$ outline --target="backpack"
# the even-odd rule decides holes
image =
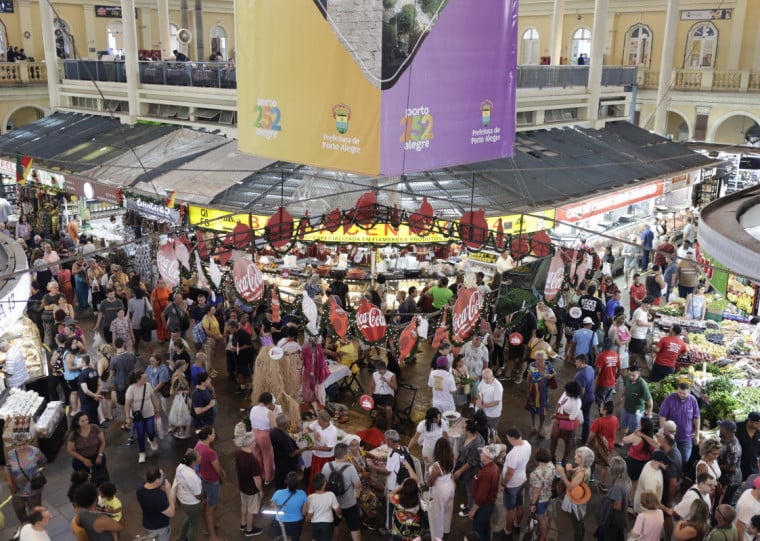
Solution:
[[[203,326],[203,322],[202,320],[195,324],[192,328],[192,334],[193,340],[197,345],[201,345],[205,343],[207,336],[205,329]]]
[[[348,491],[342,473],[348,468],[349,464],[345,465],[339,470],[334,469],[333,463],[329,463],[330,474],[327,480],[327,490],[333,492],[337,498],[343,495]]]
[[[401,446],[397,449],[392,450],[390,455],[397,454],[401,455],[406,463],[410,464],[414,467],[415,463],[413,458],[406,447]],[[401,485],[406,479],[410,477],[408,470],[402,465],[400,465],[399,469],[396,473],[396,481],[398,485]]]

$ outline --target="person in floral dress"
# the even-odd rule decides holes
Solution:
[[[543,429],[548,405],[548,394],[550,381],[557,375],[551,362],[547,360],[547,356],[545,351],[537,351],[535,354],[535,361],[531,363],[528,368],[527,387],[527,396],[526,409],[530,412],[532,421],[531,434],[537,434],[541,438],[546,437]],[[538,430],[536,427],[536,416],[540,417]]]
[[[529,478],[530,489],[529,493],[530,499],[530,512],[535,514],[538,518],[539,536],[539,541],[546,541],[548,530],[548,522],[547,509],[552,496],[552,486],[555,476],[555,466],[552,461],[552,457],[550,451],[545,448],[539,448],[535,455],[535,459],[538,463],[535,469],[530,473]]]
[[[132,351],[135,342],[131,320],[127,318],[125,310],[123,308],[118,311],[117,316],[112,322],[110,326],[110,331],[113,337],[113,341],[120,337],[124,340],[124,346],[127,351]]]

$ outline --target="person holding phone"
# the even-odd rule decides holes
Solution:
[[[137,499],[143,514],[142,523],[147,535],[156,537],[157,541],[170,541],[171,535],[170,519],[175,515],[174,499],[171,494],[171,488],[165,473],[160,468],[150,468],[146,474],[146,482],[137,488]]]

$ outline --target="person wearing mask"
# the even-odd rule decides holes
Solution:
[[[221,537],[217,535],[215,517],[215,511],[219,502],[221,483],[225,479],[226,474],[219,461],[218,455],[212,446],[216,438],[216,434],[212,426],[206,425],[201,428],[198,435],[199,439],[194,448],[200,457],[200,467],[199,474],[202,484],[204,499],[204,517],[210,541],[222,541]]]
[[[184,539],[188,541],[196,541],[202,514],[202,500],[203,496],[202,481],[195,469],[200,466],[200,456],[196,450],[188,448],[175,472],[176,495],[177,501],[185,512],[185,517],[180,528],[179,539]]]
[[[666,397],[661,405],[659,412],[660,426],[664,426],[666,420],[673,420],[677,426],[677,431],[675,437],[679,451],[681,455],[683,464],[687,464],[690,458],[693,445],[698,439],[700,423],[700,413],[698,403],[695,397],[691,395],[689,383],[680,381],[677,385],[677,390]]]
[[[170,541],[171,533],[170,519],[175,515],[175,505],[171,490],[171,486],[163,471],[157,468],[150,468],[146,474],[146,482],[138,487],[136,493],[138,502],[142,510],[143,517],[142,522],[146,535],[155,537],[156,541]]]
[[[493,445],[486,445],[480,452],[482,467],[475,477],[472,484],[473,504],[468,514],[468,518],[473,521],[473,529],[479,534],[482,541],[491,541],[491,517],[493,513],[499,485],[499,471],[495,461],[499,454],[498,448]]]
[[[519,529],[522,522],[524,510],[523,500],[524,486],[527,481],[527,467],[531,457],[532,449],[530,443],[522,439],[519,429],[513,427],[507,430],[506,434],[511,450],[507,453],[502,471],[502,481],[504,488],[503,498],[506,511],[506,522],[504,532],[505,536],[512,536],[512,529]]]

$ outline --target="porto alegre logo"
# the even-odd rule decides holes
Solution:
[[[347,105],[343,103],[339,103],[332,107],[332,115],[335,120],[336,126],[336,130],[341,134],[347,133],[351,116],[351,108]]]
[[[481,120],[484,127],[489,127],[491,120],[491,116],[493,108],[493,102],[489,99],[485,99],[487,100],[482,101],[480,106],[481,116]]]

